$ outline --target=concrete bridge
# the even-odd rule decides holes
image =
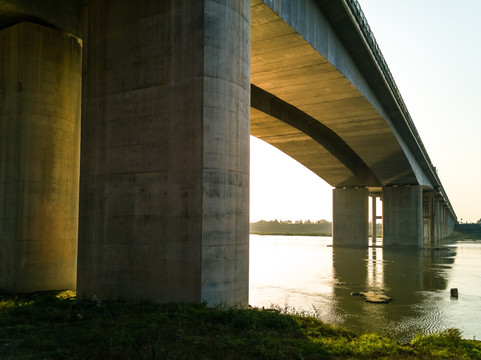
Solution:
[[[313,171],[335,188],[333,199],[334,245],[368,246],[368,198],[382,197],[383,246],[423,246],[438,241],[451,232],[457,218],[358,5],[355,0],[225,0],[139,1],[115,0],[0,0],[0,290],[28,291],[77,287],[79,296],[149,298],[158,301],[202,301],[246,304],[248,300],[249,204],[249,133],[269,142]]]

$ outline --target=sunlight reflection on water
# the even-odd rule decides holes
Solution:
[[[372,247],[366,249],[352,248],[331,248],[332,239],[328,237],[268,236],[250,235],[250,305],[263,307],[277,306],[315,313],[324,321],[345,327],[357,332],[374,331],[381,334],[393,336],[402,341],[408,341],[418,332],[431,333],[454,327],[461,329],[464,338],[481,338],[481,273],[478,269],[481,262],[481,241],[459,242],[437,249],[395,249]],[[386,294],[393,299],[389,304],[373,304],[364,302],[361,297],[349,295],[354,291],[374,291]],[[450,290],[453,286],[459,289],[459,299],[450,299]]]

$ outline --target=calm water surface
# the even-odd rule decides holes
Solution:
[[[331,247],[332,237],[264,236],[250,235],[250,294],[249,303],[254,306],[269,307],[273,305],[307,311],[317,314],[323,321],[342,326],[357,332],[374,331],[381,334],[393,336],[402,341],[409,341],[418,332],[431,333],[454,327],[462,330],[464,338],[481,340],[481,240],[455,242],[436,249],[391,249],[376,247],[364,249]],[[361,297],[349,295],[354,291],[373,291],[382,292],[393,299],[389,304],[373,304],[364,302]],[[459,296],[457,300],[450,298],[450,288],[458,288]]]

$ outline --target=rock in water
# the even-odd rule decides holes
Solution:
[[[451,288],[450,292],[451,298],[458,298],[458,289],[456,288]]]
[[[387,303],[391,301],[391,298],[383,294],[379,294],[374,292],[362,292],[359,294],[363,296],[365,301],[367,302],[374,303]]]

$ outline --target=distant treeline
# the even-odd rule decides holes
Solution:
[[[269,235],[307,235],[328,236],[332,236],[332,223],[325,220],[321,220],[314,222],[307,220],[303,221],[301,220],[293,222],[289,220],[287,221],[281,221],[277,220],[269,221],[262,220],[251,224],[250,225],[250,231],[252,234]]]
[[[480,234],[481,232],[481,222],[477,222],[479,223],[471,224],[456,224],[454,228],[454,230],[459,232],[466,233],[473,233]]]
[[[325,220],[321,220],[313,222],[309,220],[304,221],[300,220],[294,222],[289,220],[285,221],[274,220],[270,221],[261,220],[261,221],[250,223],[250,234],[269,235],[297,235],[332,236],[332,222]],[[377,223],[376,229],[377,236],[381,236],[382,232],[382,225]],[[369,231],[369,236],[371,235],[371,231]]]

